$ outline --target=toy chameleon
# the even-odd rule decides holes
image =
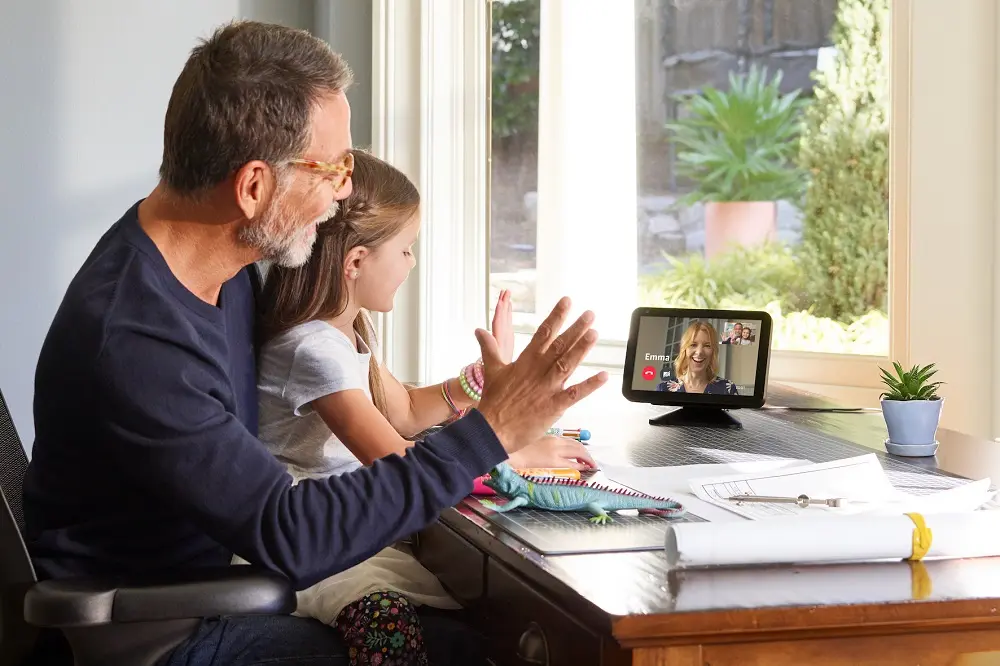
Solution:
[[[508,499],[505,504],[499,505],[487,500],[479,500],[484,506],[498,512],[505,512],[518,507],[560,511],[573,511],[586,510],[593,514],[588,520],[596,524],[613,522],[608,512],[635,508],[642,514],[649,514],[667,517],[679,517],[686,512],[680,503],[669,499],[650,496],[634,491],[587,484],[584,480],[546,479],[519,476],[507,463],[501,463],[482,481],[498,495]]]

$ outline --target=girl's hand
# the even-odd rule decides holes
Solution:
[[[507,462],[516,469],[535,468],[568,468],[580,470],[596,469],[597,465],[588,452],[585,446],[577,440],[565,437],[546,435],[540,439],[511,454]]]
[[[512,306],[509,290],[504,289],[500,293],[495,310],[492,326],[492,333],[497,342],[501,360],[505,363],[511,363],[514,345],[514,335],[512,321]]]

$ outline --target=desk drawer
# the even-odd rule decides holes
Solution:
[[[487,599],[492,652],[503,666],[599,666],[602,662],[602,641],[567,613],[535,591],[529,584],[501,564],[491,559],[487,567]]]
[[[485,591],[485,577],[486,555],[444,524],[437,522],[419,533],[413,547],[415,555],[424,567],[436,575],[449,592],[458,601],[467,607],[473,606],[483,598]]]

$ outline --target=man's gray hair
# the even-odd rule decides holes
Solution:
[[[163,157],[159,172],[164,184],[181,195],[195,195],[219,184],[249,161],[260,160],[273,164],[302,155],[309,143],[311,114],[317,102],[324,96],[346,91],[354,78],[348,64],[323,41],[307,32],[278,25],[239,20],[221,27],[192,51],[173,88],[165,118]]]

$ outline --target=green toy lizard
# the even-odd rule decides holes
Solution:
[[[613,522],[607,511],[636,509],[642,514],[649,514],[672,518],[682,516],[686,511],[681,504],[670,499],[654,497],[634,491],[587,484],[584,480],[563,480],[523,477],[518,474],[507,463],[500,463],[482,482],[498,495],[509,500],[501,506],[487,500],[479,500],[484,506],[498,512],[505,512],[521,507],[560,511],[573,511],[586,510],[594,515],[588,519],[595,524]]]

